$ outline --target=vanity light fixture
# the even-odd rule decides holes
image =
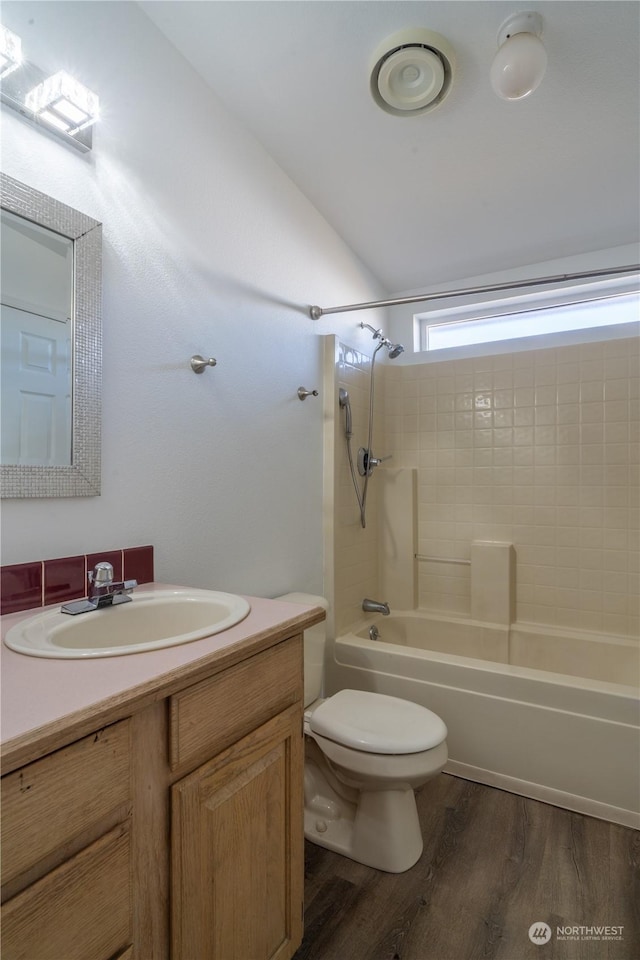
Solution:
[[[72,136],[94,124],[99,118],[99,97],[64,71],[60,71],[41,83],[28,93],[25,99],[25,106],[42,120]]]
[[[49,77],[33,63],[22,59],[20,38],[4,27],[0,27],[0,98],[2,103],[19,113],[22,118],[35,124],[42,130],[52,134],[84,153],[92,149],[92,127],[99,117],[99,97],[63,70]]]
[[[7,28],[0,24],[0,79],[3,79],[20,66],[22,62],[22,46],[20,37],[19,37]]]
[[[490,81],[495,93],[504,100],[518,100],[527,97],[538,87],[544,76],[547,64],[547,56],[545,48],[540,38],[542,31],[542,17],[536,12],[526,12],[513,15],[502,24],[498,33],[498,49],[490,70]]]

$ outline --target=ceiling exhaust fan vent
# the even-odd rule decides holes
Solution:
[[[372,95],[377,104],[388,113],[398,116],[416,116],[436,108],[444,99],[450,90],[453,76],[453,51],[447,40],[437,33],[421,28],[413,28],[396,33],[383,42],[375,51],[370,81]]]

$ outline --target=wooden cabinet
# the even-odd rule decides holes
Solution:
[[[124,718],[10,772],[2,778],[2,960],[243,960],[289,960],[301,942],[303,899],[303,825],[302,636],[292,636],[202,677],[181,689],[177,684]]]
[[[194,768],[198,763],[210,758],[289,706],[300,702],[302,695],[302,657],[299,637],[276,645],[214,676],[187,688],[170,698],[170,762],[172,771],[179,771],[187,766]]]
[[[2,909],[3,960],[101,960],[120,956],[131,942],[131,899],[129,831],[127,823],[114,829],[8,901]]]
[[[56,850],[65,851],[74,838],[100,826],[108,815],[130,802],[129,722],[125,720],[111,725],[4,776],[1,783],[2,811],[2,883],[4,887],[34,865],[54,855]]]
[[[289,960],[302,940],[303,884],[303,797],[302,640],[296,636],[176,694],[170,702],[170,762],[175,781],[171,789],[172,960]]]
[[[107,960],[124,952],[132,940],[132,899],[129,821],[130,809],[129,724],[126,720],[107,727],[11,773],[2,778],[2,952],[4,960]]]
[[[173,960],[192,960],[196,958],[219,958],[225,960],[288,960],[302,939],[302,776],[303,756],[299,710],[290,707],[172,787],[172,845],[173,895],[172,900]]]

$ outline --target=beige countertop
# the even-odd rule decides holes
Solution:
[[[245,619],[227,630],[209,637],[181,645],[158,650],[112,657],[85,659],[54,659],[29,656],[12,651],[3,643],[1,649],[1,716],[0,738],[4,773],[61,745],[60,740],[68,737],[68,742],[182,688],[291,636],[324,619],[325,613],[322,608],[247,596],[252,609]],[[10,626],[50,608],[41,608],[3,616],[0,620],[3,639]],[[143,590],[166,589],[168,584],[145,584]]]

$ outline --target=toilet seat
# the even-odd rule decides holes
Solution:
[[[447,736],[447,729],[442,719],[426,708],[412,702],[381,694],[354,690],[342,690],[321,703],[312,713],[309,719],[310,732],[319,736],[359,751],[387,755],[411,754],[429,750],[444,742]]]

